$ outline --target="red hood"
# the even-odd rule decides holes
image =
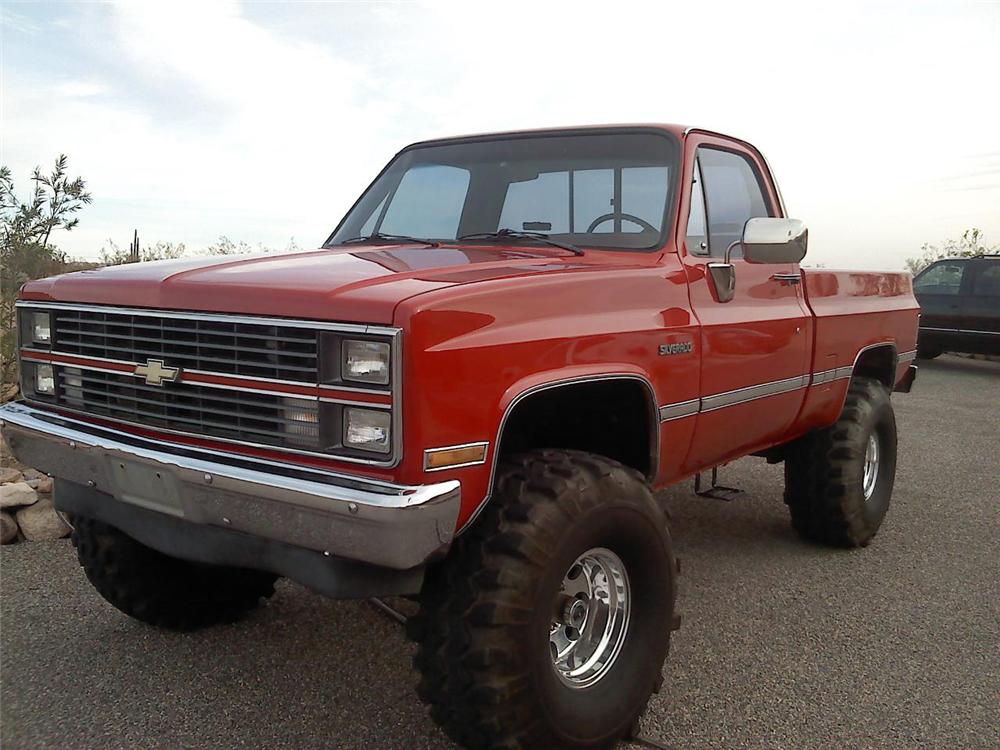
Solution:
[[[416,294],[455,284],[580,267],[582,258],[564,256],[561,250],[501,247],[479,248],[428,248],[421,246],[393,246],[368,249],[326,249],[292,254],[245,257],[220,257],[151,262],[99,268],[27,283],[21,292],[24,299],[180,310],[222,312],[385,324],[391,324],[395,304]]]

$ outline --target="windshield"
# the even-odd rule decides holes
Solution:
[[[433,144],[412,148],[401,153],[377,179],[340,224],[327,244],[334,245],[372,236],[372,242],[388,242],[390,235],[453,243],[468,235],[479,235],[467,241],[478,243],[494,241],[540,244],[542,240],[525,235],[514,238],[509,232],[536,234],[577,246],[622,249],[651,249],[661,245],[674,186],[678,150],[676,140],[666,133],[611,131],[599,134],[571,134],[523,136]]]

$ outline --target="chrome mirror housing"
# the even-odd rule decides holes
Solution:
[[[804,222],[793,218],[750,218],[745,224],[742,237],[743,259],[750,263],[763,264],[780,264],[800,262],[805,256],[807,251],[808,230]]]

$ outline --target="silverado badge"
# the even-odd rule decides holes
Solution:
[[[179,368],[167,367],[162,360],[152,359],[148,359],[145,365],[137,365],[134,371],[135,375],[145,378],[145,382],[149,385],[160,386],[165,382],[173,382],[179,379],[181,371]]]
[[[659,355],[664,356],[691,353],[693,350],[693,342],[689,341],[666,344],[661,344],[659,347]]]

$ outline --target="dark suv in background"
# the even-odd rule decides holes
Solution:
[[[1000,355],[1000,254],[976,257],[939,260],[920,272],[914,280],[914,292],[921,306],[921,314],[918,344],[918,358],[931,359],[946,351]]]

